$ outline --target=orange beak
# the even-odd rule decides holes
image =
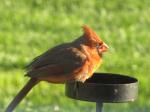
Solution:
[[[106,52],[108,49],[109,48],[107,44],[103,43],[99,49],[100,52],[103,53],[101,52]]]

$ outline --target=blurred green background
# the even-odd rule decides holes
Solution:
[[[4,111],[4,110],[10,101],[24,85],[27,82],[28,78],[24,77],[25,71],[25,66],[34,58],[49,48],[64,42],[69,42],[82,35],[81,25],[86,24],[93,28],[110,47],[110,51],[104,55],[104,62],[102,66],[97,72],[109,72],[127,74],[135,77],[139,79],[139,96],[137,100],[131,103],[111,104],[106,104],[104,107],[105,112],[150,112],[150,54],[150,37],[149,33],[150,27],[150,0],[0,0],[0,90],[0,112]],[[15,112],[95,112],[95,104],[79,101],[72,100],[67,98],[64,93],[64,85],[56,85],[43,82],[34,88],[15,110]]]

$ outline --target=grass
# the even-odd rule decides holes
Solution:
[[[150,92],[149,85],[150,75],[149,77],[150,69],[150,57],[149,53],[150,37],[149,33],[150,25],[150,15],[149,17],[150,10],[149,6],[150,4],[149,0],[111,0],[100,0],[102,1],[94,0],[56,0],[29,0],[31,1],[26,0],[22,1],[18,0],[0,0],[1,4],[0,5],[0,86],[1,90],[0,95],[0,111],[4,111],[4,109],[9,102],[16,94],[22,86],[26,83],[28,79],[22,76],[25,74],[24,67],[36,56],[48,49],[58,44],[71,41],[82,34],[81,25],[86,24],[92,27],[110,47],[109,53],[105,53],[103,66],[97,72],[111,72],[131,75],[139,79],[139,97],[135,102],[127,104],[108,104],[103,108],[108,112],[118,111],[127,112],[148,112],[150,109]],[[62,112],[85,112],[95,112],[95,104],[77,101],[66,98],[64,94],[64,85],[58,85],[48,84],[43,82],[33,89],[24,100],[16,109],[16,112],[24,111],[29,112],[36,112],[38,111],[47,112],[48,110]]]

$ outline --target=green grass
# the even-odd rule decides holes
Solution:
[[[149,33],[150,25],[150,1],[148,0],[102,0],[42,0],[4,0],[0,0],[0,89],[1,87],[0,96],[0,111],[4,111],[4,109],[10,101],[28,80],[29,79],[23,76],[25,73],[24,68],[34,57],[40,54],[49,48],[61,43],[71,41],[82,34],[81,26],[84,24],[90,25],[110,47],[109,53],[105,53],[103,66],[97,72],[109,72],[120,73],[135,76],[139,81],[139,96],[136,101],[128,104],[108,104],[103,108],[108,112],[118,111],[125,112],[148,112],[150,109],[150,91],[149,86],[150,74],[150,37]],[[35,87],[19,106],[16,109],[17,112],[35,112],[40,111],[44,112],[51,111],[55,111],[55,108],[59,107],[59,112],[95,112],[95,104],[71,100],[64,96],[64,85],[58,85],[48,84],[43,82]]]

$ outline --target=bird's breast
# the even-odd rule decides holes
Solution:
[[[88,52],[88,56],[89,68],[89,72],[88,77],[91,77],[93,74],[101,64],[102,62],[102,57],[99,56],[96,50],[97,49],[88,49],[87,52]]]

